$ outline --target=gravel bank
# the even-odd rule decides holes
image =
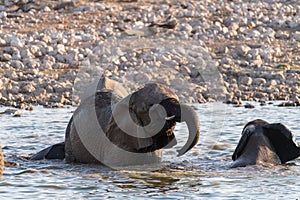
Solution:
[[[28,0],[16,1],[0,0],[0,104],[22,108],[30,108],[32,103],[51,107],[60,107],[64,105],[76,105],[80,102],[79,95],[86,90],[86,85],[103,74],[110,76],[124,83],[130,91],[136,90],[139,86],[150,81],[156,81],[166,84],[176,92],[182,101],[203,103],[219,100],[227,103],[240,104],[244,101],[264,101],[279,100],[292,101],[294,106],[300,104],[300,4],[296,1],[245,1],[240,0],[230,1],[211,0],[197,1],[136,1],[43,1]]]

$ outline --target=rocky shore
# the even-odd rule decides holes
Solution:
[[[300,105],[300,5],[297,0],[285,1],[280,0],[248,1],[237,0],[233,1],[209,0],[199,1],[151,0],[129,1],[90,1],[0,0],[0,105],[31,109],[36,104],[51,107],[60,107],[66,105],[77,105],[80,101],[80,96],[86,89],[87,85],[104,74],[122,82],[131,92],[150,80],[166,84],[176,92],[182,101],[203,103],[219,100],[229,103],[240,104],[244,101],[265,101],[280,100],[291,101],[291,105]]]

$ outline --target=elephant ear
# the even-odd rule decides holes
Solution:
[[[63,142],[51,146],[47,148],[42,150],[36,154],[31,157],[30,156],[30,160],[34,160],[51,159],[64,159],[65,157],[65,143]]]
[[[274,123],[272,124],[268,124],[263,126],[264,134],[269,139],[273,146],[282,163],[284,163],[300,156],[300,148],[298,143],[297,143],[295,138],[289,129],[286,128],[283,124],[279,123]]]

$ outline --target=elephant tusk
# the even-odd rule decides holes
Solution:
[[[175,118],[175,115],[173,115],[169,117],[165,117],[166,122],[167,121],[171,120]]]
[[[188,139],[185,145],[179,150],[177,150],[178,154],[177,156],[181,156],[184,154],[196,145],[199,139],[200,135],[200,124],[199,119],[196,112],[193,109],[193,108],[185,104],[180,104],[177,110],[180,110],[181,114],[177,115],[180,116],[180,122],[186,122],[188,128],[189,134]]]

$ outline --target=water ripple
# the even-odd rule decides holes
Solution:
[[[189,153],[181,157],[177,157],[175,150],[184,144],[187,138],[186,125],[178,123],[175,132],[179,144],[175,148],[164,151],[164,163],[160,170],[152,171],[137,171],[123,170],[117,171],[95,165],[67,164],[60,161],[39,161],[31,162],[27,160],[28,155],[32,154],[48,145],[63,141],[66,126],[74,108],[48,109],[37,106],[33,112],[22,111],[22,118],[15,118],[6,115],[1,117],[0,126],[0,143],[6,156],[6,160],[18,163],[15,167],[6,167],[3,178],[0,182],[0,199],[7,199],[94,199],[112,198],[141,199],[149,198],[154,199],[254,199],[281,199],[287,196],[291,199],[299,199],[300,185],[298,179],[300,172],[300,158],[285,165],[279,166],[251,166],[244,168],[230,169],[231,156],[240,137],[241,131],[246,122],[258,118],[266,119],[270,122],[282,122],[294,132],[300,142],[299,109],[295,108],[283,108],[270,105],[262,107],[256,105],[255,109],[236,108],[226,105],[226,112],[211,109],[215,104],[204,104],[202,105],[193,105],[198,113],[201,121],[201,136],[199,144]]]

